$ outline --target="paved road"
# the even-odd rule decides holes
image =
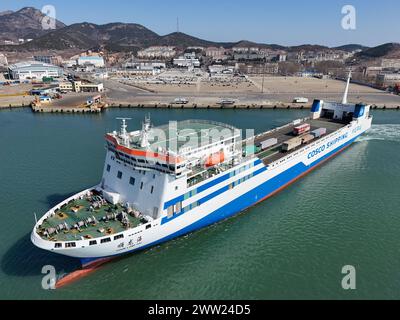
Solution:
[[[190,103],[200,103],[204,102],[213,103],[219,102],[221,98],[229,98],[236,99],[238,102],[246,104],[258,103],[262,104],[275,103],[292,103],[293,97],[300,95],[296,92],[290,93],[240,93],[234,92],[230,93],[212,92],[208,93],[200,92],[184,93],[170,92],[172,93],[150,93],[118,82],[113,80],[108,80],[104,82],[107,91],[106,96],[111,103],[164,103],[169,104],[177,97],[183,96],[189,99]],[[376,90],[376,92],[366,93],[349,93],[349,102],[362,102],[374,105],[400,106],[400,96],[394,95]],[[311,101],[316,98],[319,99],[335,101],[341,101],[343,92],[320,92],[322,93],[302,94]]]

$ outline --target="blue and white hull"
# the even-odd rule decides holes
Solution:
[[[160,205],[162,209],[163,215],[147,224],[123,232],[123,237],[100,245],[94,246],[89,245],[89,240],[81,240],[77,242],[75,247],[65,248],[55,248],[54,243],[42,238],[33,230],[31,238],[34,244],[39,247],[53,252],[81,259],[84,265],[100,258],[110,258],[142,250],[194,231],[230,217],[270,197],[317,167],[349,146],[361,135],[371,127],[372,117],[368,116],[354,121],[338,130],[299,149],[295,152],[282,157],[266,166],[260,159],[254,157],[201,183],[189,188],[175,188],[173,193],[161,197]],[[179,204],[179,213],[167,215],[168,208],[175,207]],[[67,200],[51,210],[38,222],[39,226],[44,218],[71,199]],[[123,163],[116,170],[126,170]],[[108,153],[107,162],[111,161],[113,156]],[[99,190],[105,185],[96,186]]]

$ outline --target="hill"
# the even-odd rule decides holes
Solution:
[[[362,45],[356,44],[346,44],[348,45],[344,45],[332,48],[333,49],[349,52],[352,52],[358,50],[366,50],[370,48]]]
[[[5,11],[0,13],[0,40],[7,40],[18,41],[18,39],[34,39],[51,31],[52,30],[44,30],[42,26],[42,20],[44,15],[41,11],[31,7],[27,7],[15,12],[11,11]],[[56,28],[64,28],[65,24],[59,21],[56,21]]]
[[[382,45],[364,50],[356,55],[357,58],[364,59],[385,58],[400,58],[400,44],[398,43],[387,43]]]

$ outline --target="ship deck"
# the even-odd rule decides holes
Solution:
[[[146,221],[137,216],[127,214],[126,216],[129,221],[129,226],[124,225],[119,219],[102,219],[108,215],[117,214],[127,210],[120,205],[114,205],[104,201],[101,206],[94,209],[93,205],[95,201],[90,197],[83,197],[83,199],[75,199],[64,205],[51,217],[46,218],[38,230],[38,234],[44,239],[56,242],[77,241],[85,239],[94,239],[119,233],[138,226]],[[45,233],[46,230],[55,229],[59,226],[66,223],[68,226],[68,230],[62,230],[48,236]],[[76,224],[82,221],[86,221],[95,218],[95,222],[87,223],[79,228],[73,228]]]
[[[281,147],[283,143],[295,137],[293,134],[293,130],[297,125],[292,124],[277,130],[258,135],[254,141],[255,145],[272,138],[276,138],[278,140],[278,144],[272,147],[262,151],[256,153],[256,156],[262,160],[266,165],[276,161],[285,156],[296,151],[305,146],[303,145],[288,152],[282,152]],[[349,124],[347,122],[343,122],[330,119],[321,118],[313,120],[310,119],[301,123],[302,124],[309,123],[311,127],[311,131],[315,130],[319,128],[326,128],[327,132],[325,136],[330,134]],[[312,140],[312,143],[316,141],[321,138]]]

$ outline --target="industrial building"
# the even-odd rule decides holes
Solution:
[[[82,56],[77,59],[77,65],[82,66],[89,64],[93,65],[97,68],[103,68],[105,65],[104,58],[100,56],[96,55],[92,55],[94,56]]]
[[[85,83],[81,81],[74,81],[72,82],[63,82],[59,84],[59,90],[62,92],[66,91],[67,92],[102,92],[104,91],[104,87],[103,83]]]
[[[185,53],[185,54],[174,59],[173,62],[174,65],[180,67],[189,67],[187,68],[194,67],[200,67],[201,63],[200,63],[199,59],[196,58],[196,54],[193,52],[191,53]]]
[[[176,54],[176,52],[175,47],[167,46],[155,46],[142,50],[141,50],[137,52],[137,56],[138,58],[151,59],[169,59],[173,58]]]
[[[382,59],[381,63],[381,67],[387,69],[400,69],[400,59]]]
[[[125,63],[124,68],[126,69],[114,71],[118,74],[139,75],[156,75],[166,68],[166,63],[164,62],[127,62],[129,63]]]
[[[220,48],[214,47],[209,47],[207,48],[206,49],[206,53],[205,51],[206,57],[211,57],[214,61],[217,60],[226,60],[228,57],[227,53],[226,55],[227,50],[225,48],[221,47]]]
[[[60,66],[62,62],[62,60],[61,56],[47,55],[38,55],[34,56],[34,58],[35,61],[53,65]]]
[[[24,81],[27,80],[42,80],[44,77],[49,78],[58,78],[63,76],[63,70],[59,67],[53,65],[35,61],[28,61],[26,62],[22,62],[14,64],[9,66],[8,71],[11,79]]]
[[[385,88],[389,86],[393,86],[399,84],[400,84],[400,73],[382,73],[377,75],[376,84],[377,86],[381,88]]]

